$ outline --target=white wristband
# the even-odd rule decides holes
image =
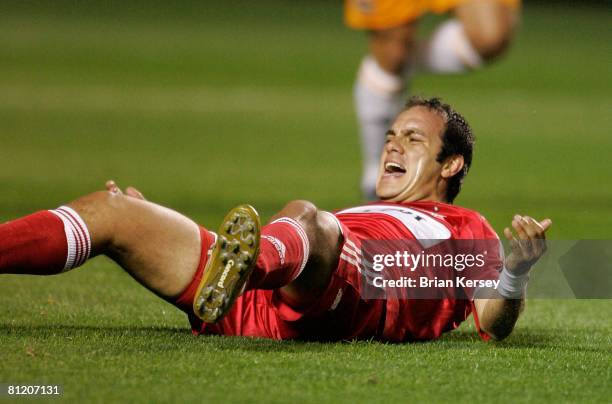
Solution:
[[[504,267],[500,275],[499,280],[499,284],[497,290],[500,295],[505,298],[510,299],[520,299],[524,297],[527,284],[529,277],[528,273],[521,275],[516,275],[512,274]]]

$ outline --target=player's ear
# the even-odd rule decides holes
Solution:
[[[447,158],[443,164],[441,174],[442,178],[451,178],[460,171],[461,171],[464,165],[464,159],[462,155],[454,155]]]

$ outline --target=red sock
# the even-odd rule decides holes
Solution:
[[[255,268],[248,281],[247,289],[275,289],[286,285],[296,279],[304,268],[309,256],[309,243],[308,238],[304,230],[298,222],[290,218],[284,217],[274,221],[263,227],[260,245],[260,251]]]
[[[73,209],[64,206],[52,211],[43,211],[9,222],[0,225],[0,273],[47,275],[54,274],[74,268],[83,264],[89,257],[91,246],[88,230],[81,218]]]

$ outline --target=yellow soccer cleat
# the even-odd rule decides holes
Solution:
[[[213,323],[218,321],[229,311],[237,297],[241,295],[256,262],[259,251],[260,237],[260,222],[259,215],[251,205],[239,205],[228,212],[219,228],[217,241],[204,270],[203,276],[194,298],[193,307],[194,313],[206,323]]]

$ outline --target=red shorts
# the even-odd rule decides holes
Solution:
[[[353,334],[357,330],[370,334],[376,333],[376,329],[360,326],[366,320],[380,317],[380,310],[384,310],[384,301],[364,301],[360,299],[359,291],[346,281],[337,271],[333,274],[326,292],[310,307],[298,309],[281,294],[280,290],[248,290],[236,300],[232,308],[217,324],[205,324],[193,314],[192,303],[212,247],[217,235],[201,227],[202,252],[198,268],[191,283],[174,304],[187,314],[194,334],[208,334],[259,337],[281,340],[288,339],[328,340],[349,339],[358,336]],[[374,323],[378,327],[378,319]]]
[[[193,314],[192,304],[211,249],[215,241],[216,235],[201,227],[202,254],[197,272],[191,283],[174,304],[188,314],[194,334],[208,334],[259,337],[281,340],[292,339],[331,341],[374,338],[389,341],[429,340],[438,338],[442,333],[456,328],[474,309],[471,301],[456,299],[411,299],[403,300],[363,299],[362,294],[366,282],[359,273],[360,269],[354,265],[355,255],[359,249],[356,245],[362,237],[339,222],[344,238],[339,263],[332,275],[326,291],[309,307],[297,309],[279,290],[249,290],[236,300],[229,313],[216,324],[205,324]],[[475,317],[478,330],[478,321]]]

